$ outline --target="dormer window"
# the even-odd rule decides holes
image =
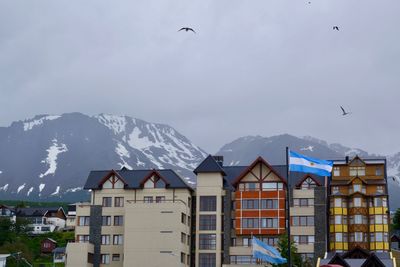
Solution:
[[[156,176],[152,176],[151,178],[147,180],[144,184],[144,188],[164,188],[166,187],[166,183],[160,178]]]
[[[316,183],[312,178],[308,177],[309,178],[305,179],[301,185],[301,189],[309,189],[314,188],[318,185]]]

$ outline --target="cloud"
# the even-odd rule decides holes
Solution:
[[[83,2],[59,1],[1,1],[0,6],[0,87],[1,125],[38,114],[77,111],[92,114],[104,112],[129,115],[147,120],[171,124],[199,145],[212,152],[227,142],[242,135],[258,134],[267,136],[286,132],[298,135],[310,135],[382,153],[400,151],[400,146],[397,141],[400,131],[396,116],[400,110],[398,103],[400,96],[398,71],[400,66],[398,1],[385,2],[344,0],[326,1],[266,1],[210,0],[194,1],[89,1]],[[339,104],[354,112],[350,118],[340,118]],[[182,26],[192,26],[198,34],[176,32]],[[331,30],[333,25],[341,27],[339,32]]]

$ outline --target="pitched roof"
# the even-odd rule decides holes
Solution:
[[[307,174],[305,176],[296,183],[296,187],[300,187],[305,180],[309,178],[313,180],[316,184],[317,186],[321,186],[321,183],[317,180],[319,179],[317,179],[313,176],[315,175]]]
[[[199,173],[213,173],[217,172],[218,173],[222,173],[224,176],[225,174],[225,173],[221,165],[218,163],[216,161],[212,155],[208,155],[193,172],[197,175]]]
[[[49,207],[51,208],[45,207],[30,207],[28,208],[18,208],[16,209],[16,213],[18,217],[33,217],[44,216],[47,212],[56,211],[57,211],[61,208],[59,207]]]
[[[141,188],[141,182],[149,175],[155,171],[152,169],[146,169],[142,170],[123,170],[115,171],[118,175],[122,177],[127,184],[125,188],[130,189],[137,189]],[[172,170],[168,169],[162,170],[156,170],[159,174],[167,180],[169,184],[169,188],[179,188],[192,189],[181,177]],[[90,172],[85,184],[84,189],[91,189],[95,190],[101,188],[101,182],[104,177],[110,173],[110,170],[102,170],[98,171],[92,171]]]

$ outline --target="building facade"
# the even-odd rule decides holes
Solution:
[[[90,266],[190,266],[191,205],[192,189],[174,172],[170,170],[136,170],[132,171],[124,169],[119,171],[91,171],[85,186],[86,189],[91,190],[91,202],[78,204],[76,210],[75,243],[68,243],[66,250],[67,256],[65,265],[73,267]]]
[[[286,233],[288,222],[291,226],[291,240],[296,244],[297,252],[312,267],[329,252],[333,255],[357,248],[383,253],[389,249],[388,233],[386,171],[385,160],[360,158],[335,160],[332,178],[301,173],[291,172],[288,180],[287,165],[271,165],[260,156],[247,166],[225,166],[222,157],[209,155],[194,171],[198,182],[195,190],[188,186],[180,176],[171,170],[127,170],[91,171],[84,188],[91,191],[91,202],[76,204],[75,242],[66,246],[66,266],[157,266],[232,267],[269,265],[252,257],[251,244],[253,236],[272,246],[277,246],[279,237]],[[290,189],[290,201],[286,198]]]
[[[380,252],[389,251],[390,247],[389,234],[389,218],[388,195],[386,175],[386,163],[385,159],[363,159],[356,157],[350,160],[348,157],[344,160],[335,160],[333,170],[330,186],[330,193],[329,200],[330,208],[329,219],[330,223],[329,248],[330,250],[339,252],[351,250],[357,247],[372,251]]]

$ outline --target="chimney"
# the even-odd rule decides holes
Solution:
[[[350,163],[349,162],[349,156],[346,156],[346,164]]]
[[[223,167],[223,156],[219,156],[215,155],[214,157],[213,155],[214,160],[222,167]]]

